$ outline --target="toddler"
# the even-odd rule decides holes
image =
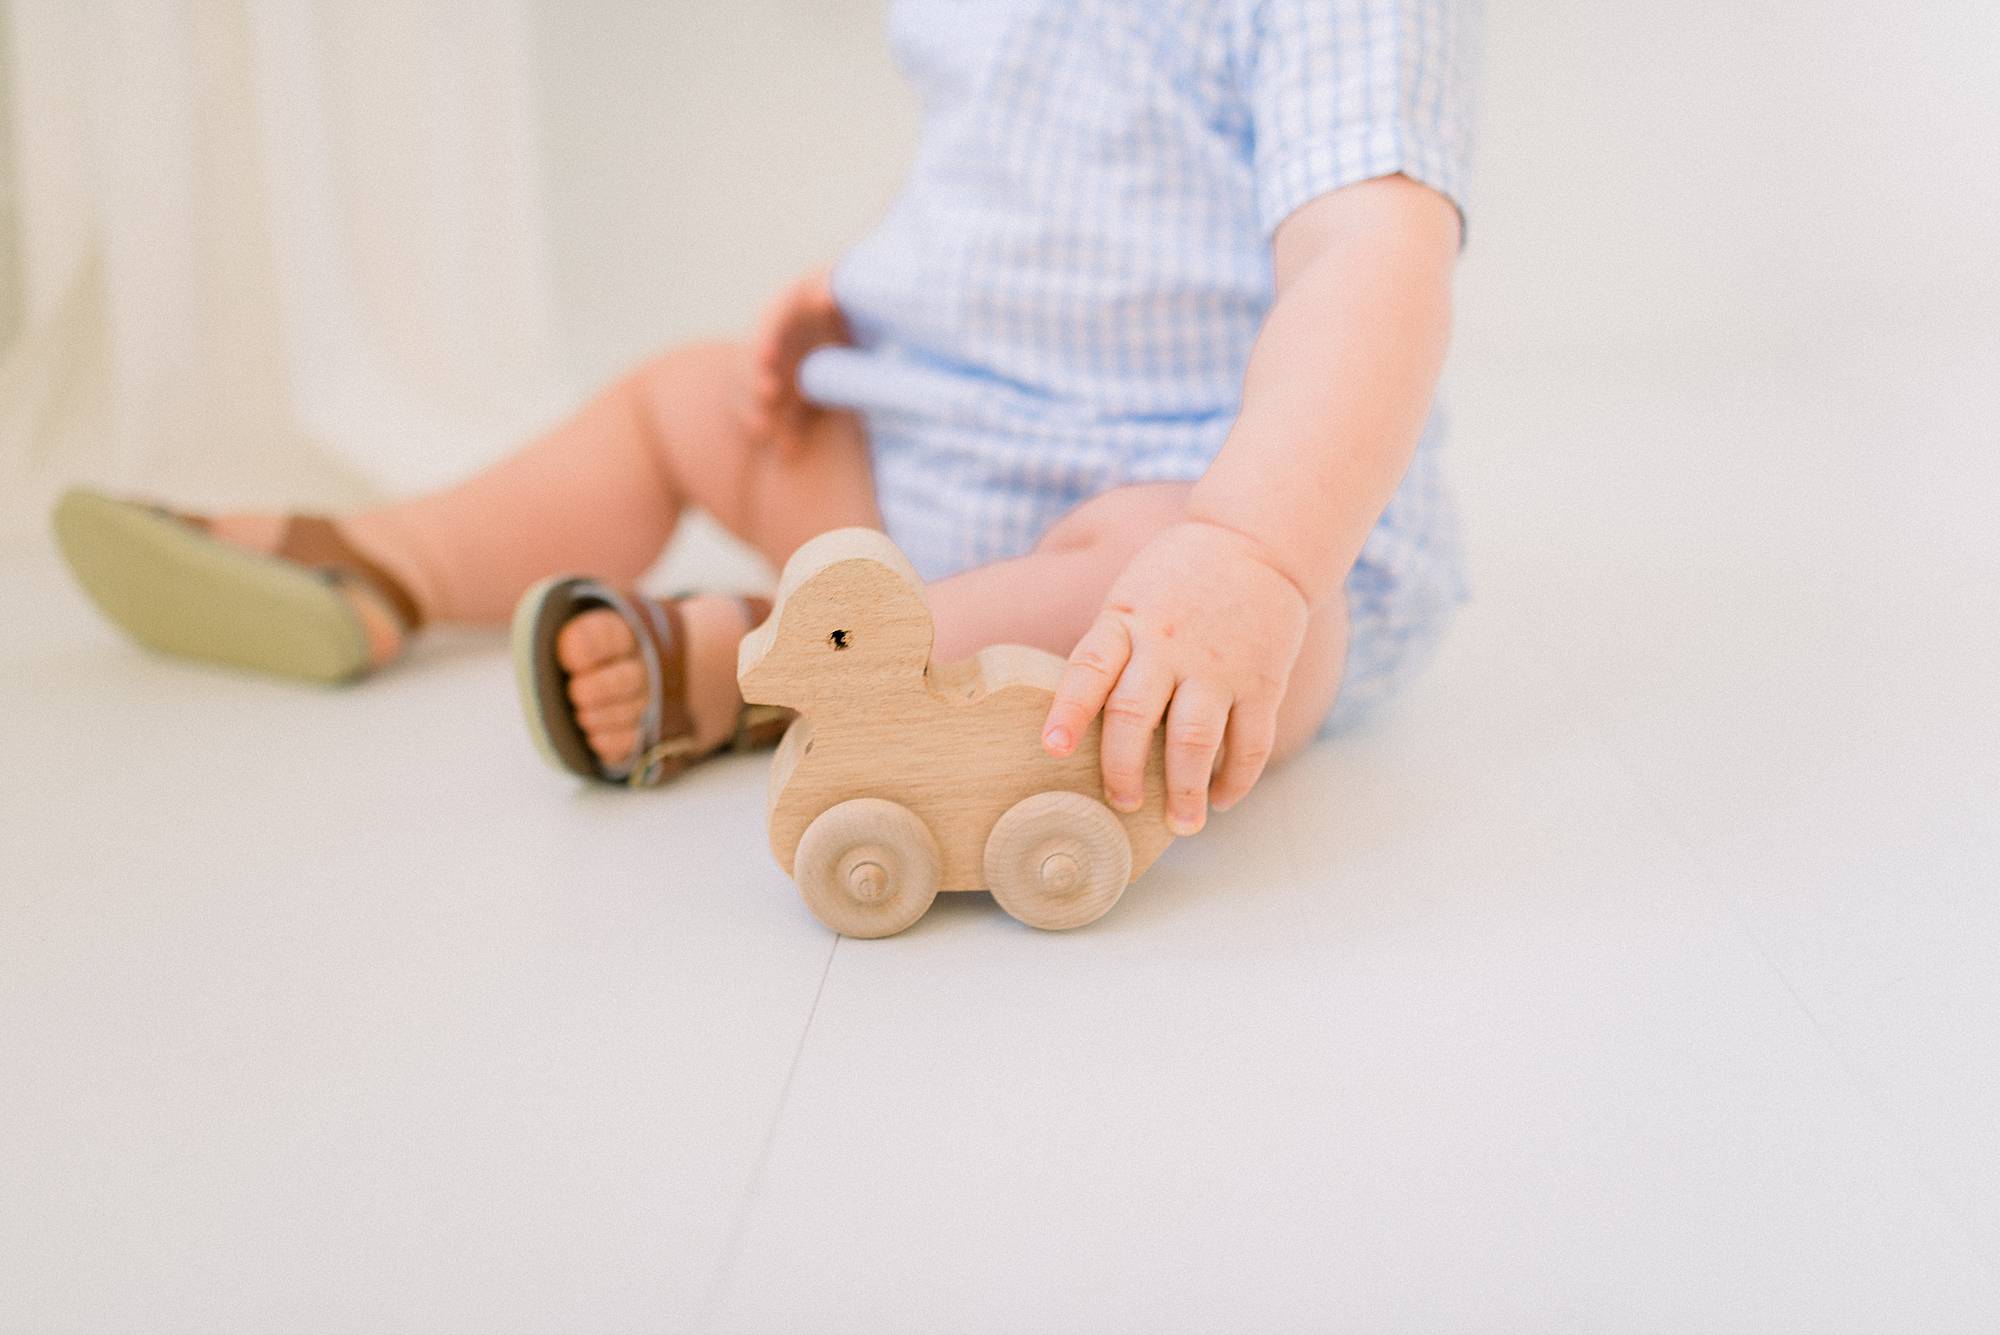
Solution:
[[[689,506],[700,506],[777,566],[808,537],[840,525],[884,527],[930,583],[942,661],[999,641],[1037,645],[1069,657],[1042,741],[1060,755],[1101,712],[1103,780],[1112,805],[1134,810],[1152,734],[1165,728],[1169,825],[1184,835],[1248,792],[1267,763],[1376,702],[1408,676],[1460,594],[1455,524],[1438,476],[1441,433],[1430,407],[1445,350],[1467,154],[1472,13],[1454,0],[899,0],[891,14],[892,44],[921,101],[924,128],[908,182],[879,228],[827,272],[804,277],[773,303],[749,339],[676,348],[638,366],[541,439],[451,490],[343,517],[179,515],[79,491],[58,506],[57,534],[79,580],[111,617],[150,645],[298,676],[341,679],[389,664],[425,622],[503,623],[513,611],[533,723],[564,766],[595,778],[652,785],[722,747],[770,734],[735,691],[735,645],[767,605],[703,593],[656,601],[631,592]]]

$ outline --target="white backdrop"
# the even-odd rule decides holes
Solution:
[[[11,6],[9,85],[19,143],[18,209],[25,306],[7,364],[6,418],[12,443],[30,455],[20,496],[37,509],[48,486],[68,474],[129,486],[339,484],[423,485],[457,470],[479,439],[550,397],[549,318],[525,12],[518,4],[267,1],[254,4],[19,0]]]
[[[2000,424],[1994,417],[2000,346],[2000,6],[1969,0],[1910,6],[1881,0],[1643,5],[1540,0],[1488,7],[1479,173],[1453,362],[1461,446],[1455,467],[1472,515],[1474,564],[1510,549],[1547,552],[1550,564],[1618,566],[1656,543],[1728,581],[1738,552],[1795,541],[1811,550],[1877,553],[1877,571],[1914,558],[2000,572]]]
[[[0,532],[36,530],[54,489],[77,478],[207,502],[336,504],[441,483],[498,454],[622,362],[669,338],[746,323],[760,298],[790,272],[825,258],[860,230],[892,186],[909,138],[910,112],[888,69],[875,0],[574,7],[543,0],[9,0],[5,72],[13,142],[4,245],[22,282],[0,294]]]
[[[547,0],[86,0],[0,0],[9,21],[7,72],[26,298],[24,330],[0,354],[0,530],[38,527],[48,491],[77,476],[216,500],[344,500],[447,478],[504,447],[617,364],[671,338],[740,325],[766,291],[859,233],[893,187],[914,123],[882,49],[880,0],[635,0],[578,7]],[[1873,456],[1800,460],[1879,475],[1870,503],[1896,504],[1898,456],[1920,445],[1918,467],[1977,471],[1994,452],[1991,424],[1949,412],[2000,359],[2000,271],[1990,247],[2000,203],[2000,9],[1972,0],[1913,7],[1876,0],[1660,7],[1544,0],[1489,8],[1484,138],[1456,361],[1468,491],[1502,525],[1520,462],[1500,412],[1594,383],[1657,383],[1662,403],[1734,394],[1752,406],[1773,378],[1823,384],[1826,405],[1924,427]],[[1690,458],[1690,470],[1740,467],[1742,445]],[[1620,457],[1611,441],[1585,471]]]

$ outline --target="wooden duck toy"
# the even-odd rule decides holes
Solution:
[[[771,849],[815,915],[835,931],[854,937],[892,936],[919,920],[939,892],[987,889],[1015,919],[1046,930],[1078,927],[1102,916],[1173,839],[1164,820],[1163,748],[1155,736],[1140,810],[1118,814],[1103,801],[1097,720],[1067,758],[1049,756],[1039,740],[1042,724],[1065,666],[1058,655],[1019,645],[990,646],[964,662],[932,663],[933,621],[920,578],[891,540],[875,530],[852,528],[825,533],[800,547],[784,568],[771,615],[741,643],[738,674],[745,701],[799,711],[774,756],[768,803]]]

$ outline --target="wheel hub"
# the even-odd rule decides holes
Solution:
[[[1048,854],[1040,862],[1039,875],[1043,888],[1051,894],[1066,894],[1074,890],[1082,880],[1083,870],[1074,855],[1067,851],[1059,850]]]
[[[889,875],[887,870],[876,858],[876,850],[858,851],[845,874],[849,890],[856,900],[864,904],[872,904],[882,899],[889,891]]]

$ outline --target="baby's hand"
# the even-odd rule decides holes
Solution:
[[[752,430],[791,449],[806,438],[805,427],[815,409],[799,392],[796,379],[799,366],[808,353],[823,345],[849,343],[850,332],[831,291],[828,270],[819,270],[797,281],[768,306],[751,341],[753,372]]]
[[[1188,520],[1162,532],[1136,554],[1111,589],[1099,618],[1075,648],[1044,727],[1044,746],[1055,755],[1069,754],[1092,717],[1103,710],[1102,773],[1110,805],[1127,812],[1142,805],[1144,771],[1154,728],[1166,720],[1167,823],[1177,835],[1193,834],[1203,826],[1208,802],[1226,810],[1254,785],[1272,751],[1278,707],[1304,639],[1310,607],[1298,585],[1259,556],[1251,540],[1217,525]]]

